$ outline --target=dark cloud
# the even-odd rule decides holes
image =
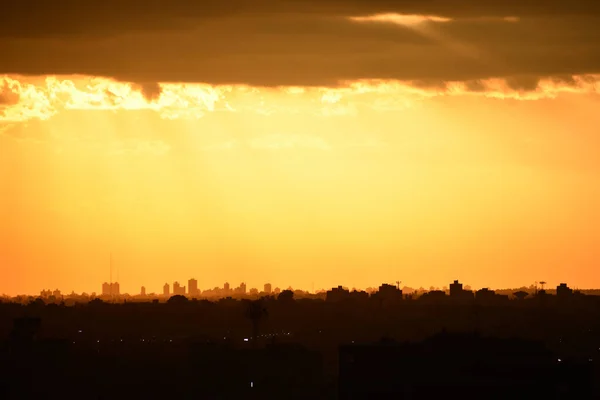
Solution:
[[[397,79],[423,82],[474,81],[492,77],[509,77],[511,86],[518,89],[534,89],[541,77],[567,76],[600,72],[600,1],[516,0],[486,2],[471,0],[272,0],[191,1],[131,0],[126,1],[72,0],[4,0],[0,23],[0,74],[80,74],[112,77],[129,82],[203,82],[219,84],[244,83],[256,85],[334,85],[343,80],[366,79]],[[382,12],[441,15],[456,18],[451,23],[427,23],[425,29],[382,23],[361,23],[351,21],[344,16],[373,14]],[[155,84],[140,84],[149,98],[160,93]],[[519,22],[507,22],[498,17],[519,16]]]
[[[512,76],[507,78],[506,82],[509,87],[514,90],[521,91],[532,91],[537,89],[540,79],[540,77],[534,76]]]
[[[107,34],[127,31],[171,29],[200,24],[204,21],[227,16],[296,14],[328,16],[349,16],[382,13],[395,13],[445,16],[450,17],[545,16],[600,15],[600,3],[594,0],[514,0],[492,1],[470,0],[281,0],[126,0],[53,0],[3,0],[0,21],[0,34],[4,36],[23,37],[75,34]]]

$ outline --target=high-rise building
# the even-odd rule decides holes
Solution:
[[[264,293],[269,294],[272,292],[272,285],[270,283],[266,283],[265,285],[264,283]]]
[[[104,282],[102,286],[102,295],[105,296],[119,296],[120,294],[120,287],[119,283],[115,282],[116,283],[108,283]]]
[[[186,292],[186,287],[179,284],[179,282],[174,282],[173,285],[173,295],[178,295],[185,296]]]
[[[227,292],[230,290],[230,284],[227,282],[225,282],[224,287],[224,291]]]
[[[111,284],[110,284],[106,282],[102,284],[102,295],[105,296],[110,296],[111,294]]]
[[[451,284],[450,285],[450,296],[454,297],[462,295],[463,289],[463,285],[457,280],[453,280],[455,281]]]
[[[240,293],[245,294],[247,291],[247,287],[245,282],[242,282],[240,285],[239,290],[240,288]]]
[[[572,289],[568,287],[566,283],[561,283],[558,287],[557,285],[556,294],[558,299],[562,300],[570,297],[574,294]]]
[[[163,295],[167,297],[170,296],[170,287],[168,283],[165,283],[163,287]]]
[[[196,279],[193,278],[188,281],[188,292],[189,296],[199,296],[199,294],[198,283]]]
[[[141,288],[140,295],[142,296],[146,296],[146,289],[143,285]]]

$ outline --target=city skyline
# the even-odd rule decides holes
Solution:
[[[226,282],[219,286],[204,288],[198,286],[198,281],[194,278],[189,278],[187,287],[176,280],[171,283],[165,283],[160,291],[147,291],[145,286],[141,286],[138,292],[121,292],[119,282],[104,282],[99,292],[92,291],[80,293],[102,297],[136,296],[169,298],[176,295],[192,298],[213,297],[222,298],[232,296],[261,296],[277,295],[283,291],[288,290],[298,291],[308,294],[321,294],[334,290],[340,290],[373,293],[379,291],[383,288],[397,288],[406,294],[442,291],[450,294],[455,286],[459,289],[475,293],[481,291],[496,291],[505,292],[525,289],[529,293],[536,293],[540,291],[556,292],[561,289],[567,289],[572,292],[577,291],[600,292],[600,289],[571,287],[565,282],[558,283],[554,289],[547,281],[537,281],[529,285],[523,285],[510,288],[478,287],[473,287],[456,279],[441,287],[430,286],[426,287],[422,286],[414,287],[403,285],[401,280],[393,283],[382,283],[373,287],[348,287],[341,285],[337,285],[330,288],[322,288],[309,290],[304,288],[282,287],[275,286],[268,282],[258,286],[248,286],[245,281],[236,286]],[[64,295],[59,289],[44,289],[39,293],[43,297],[53,297],[58,298]],[[196,283],[190,286],[191,281]]]

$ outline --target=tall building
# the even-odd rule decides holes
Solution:
[[[462,295],[463,289],[463,285],[457,280],[453,280],[455,281],[451,284],[450,285],[450,296],[454,297]]]
[[[245,282],[242,282],[239,287],[240,293],[245,294],[246,294],[247,290],[247,287]]]
[[[170,287],[168,283],[165,283],[163,287],[163,295],[167,297],[170,296]]]
[[[119,296],[120,294],[120,287],[119,283],[115,282],[116,283],[108,283],[104,282],[102,286],[102,295],[105,296]]]
[[[111,294],[111,284],[110,284],[106,282],[102,284],[102,292],[101,292],[103,296],[110,296]]]
[[[335,302],[344,300],[348,298],[350,293],[349,290],[345,289],[341,286],[336,287],[338,288],[332,288],[331,290],[327,291],[326,297],[326,301],[331,302]]]
[[[199,296],[199,294],[198,283],[196,279],[193,278],[188,281],[188,294],[191,296]]]
[[[230,284],[227,282],[225,282],[224,287],[224,291],[227,292],[230,290]]]
[[[266,283],[265,285],[264,283],[264,293],[269,294],[272,292],[272,285],[270,283]]]
[[[574,294],[572,289],[568,287],[566,283],[561,283],[558,287],[557,285],[556,294],[558,298],[558,299],[562,300],[570,297]]]
[[[142,296],[146,296],[146,290],[144,286],[141,287],[140,295]]]
[[[179,284],[179,282],[174,282],[173,285],[173,295],[178,295],[185,296],[186,294],[186,287]]]

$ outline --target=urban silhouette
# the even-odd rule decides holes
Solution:
[[[370,399],[379,397],[405,399],[432,399],[444,396],[467,398],[522,399],[540,396],[565,399],[598,397],[599,393],[600,327],[600,295],[571,290],[564,282],[554,290],[537,289],[537,285],[499,292],[484,288],[476,291],[466,290],[458,280],[451,283],[448,290],[413,290],[394,282],[366,292],[339,287],[321,293],[287,290],[270,292],[269,283],[263,292],[246,292],[244,283],[232,290],[227,283],[222,289],[202,292],[194,285],[187,285],[197,296],[176,290],[172,295],[123,295],[114,290],[119,284],[103,284],[103,295],[62,295],[57,291],[43,290],[39,297],[4,298],[0,308],[0,332],[4,338],[2,349],[2,398],[138,398],[201,398],[205,399],[258,398]]]

